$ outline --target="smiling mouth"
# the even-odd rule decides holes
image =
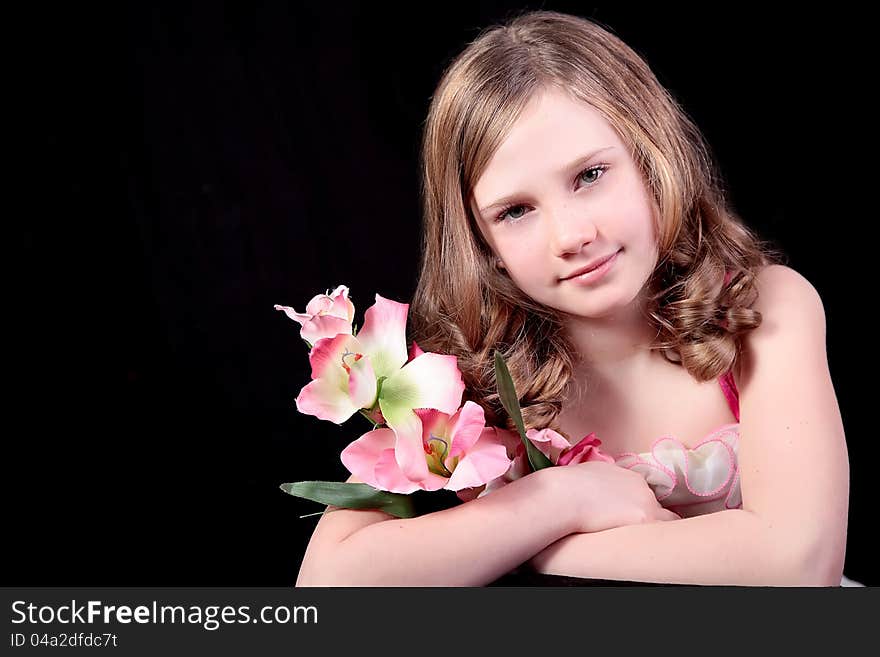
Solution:
[[[620,248],[616,252],[602,259],[589,268],[583,268],[560,280],[564,281],[574,279],[589,273],[595,271],[616,257],[620,253]]]

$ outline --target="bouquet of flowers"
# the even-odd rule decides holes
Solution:
[[[362,483],[307,481],[282,484],[282,491],[323,504],[355,509],[376,508],[401,518],[415,515],[411,494],[418,491],[451,490],[463,501],[484,495],[522,476],[545,467],[595,460],[614,461],[597,450],[601,442],[592,432],[574,445],[552,429],[525,431],[516,390],[501,353],[495,352],[496,381],[502,405],[511,417],[519,435],[502,428],[486,426],[483,408],[472,401],[461,402],[465,387],[455,356],[422,351],[414,341],[408,349],[405,332],[409,306],[375,295],[375,304],[366,310],[361,330],[353,324],[355,309],[345,285],[313,297],[302,314],[287,306],[274,306],[300,325],[300,335],[308,348],[312,380],[302,388],[295,402],[299,412],[340,424],[358,413],[369,420],[373,427],[342,450],[341,461]]]

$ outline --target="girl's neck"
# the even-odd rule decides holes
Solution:
[[[583,391],[590,390],[594,392],[601,390],[614,395],[619,391],[625,390],[660,365],[657,360],[666,360],[661,352],[650,348],[656,337],[656,330],[647,319],[644,300],[640,295],[631,304],[603,317],[584,317],[570,316],[566,323],[567,332],[576,352],[574,375],[576,387]]]
[[[597,318],[570,316],[566,323],[567,333],[577,353],[577,360],[588,368],[603,371],[638,368],[639,364],[651,355],[650,345],[656,337],[656,331],[647,319],[641,307],[634,303],[611,314]]]

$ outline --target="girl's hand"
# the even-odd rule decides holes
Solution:
[[[644,477],[638,473],[604,461],[589,461],[584,463],[550,468],[559,488],[559,509],[564,510],[569,514],[571,533],[589,533],[626,525],[681,519],[678,515],[662,507]]]

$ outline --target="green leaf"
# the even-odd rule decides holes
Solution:
[[[500,352],[496,350],[494,354],[496,381],[500,399],[504,408],[513,421],[521,436],[525,439],[525,431],[521,411],[518,400],[518,396],[508,368]]]
[[[504,408],[513,421],[524,444],[531,467],[535,471],[552,466],[552,462],[527,438],[517,392],[508,368],[500,352],[496,350],[494,354],[496,381],[499,397]]]
[[[526,437],[527,446],[526,444],[527,453],[530,463],[534,471],[553,466],[552,461],[545,455],[530,441]]]
[[[387,492],[378,490],[367,484],[358,483],[317,481],[305,481],[281,484],[280,488],[288,494],[324,504],[328,504],[351,509],[377,509],[400,518],[409,518],[414,516],[415,512],[411,500],[408,495]]]

